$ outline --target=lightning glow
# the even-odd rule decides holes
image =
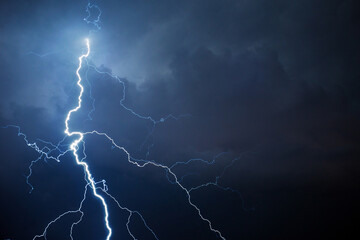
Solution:
[[[150,116],[143,116],[124,104],[126,96],[125,93],[125,83],[117,76],[107,72],[101,71],[89,63],[87,59],[91,54],[90,40],[86,37],[85,42],[86,52],[78,57],[78,66],[75,72],[77,79],[76,83],[80,90],[75,107],[68,111],[64,122],[65,128],[65,137],[57,144],[37,139],[38,142],[31,143],[26,136],[21,130],[19,126],[11,125],[6,126],[5,128],[17,128],[18,136],[22,136],[27,146],[33,148],[40,155],[34,160],[30,162],[28,174],[26,176],[26,182],[30,188],[30,194],[34,188],[30,181],[33,166],[42,159],[46,160],[50,159],[59,162],[61,157],[68,153],[72,154],[77,165],[83,168],[86,184],[82,199],[77,209],[64,212],[49,222],[41,234],[34,236],[33,240],[40,238],[47,239],[47,232],[51,225],[56,223],[60,219],[65,216],[71,214],[81,214],[80,218],[76,221],[72,223],[70,230],[70,238],[73,240],[73,228],[82,221],[84,214],[82,207],[90,188],[93,196],[99,200],[103,209],[104,217],[103,219],[107,232],[105,239],[110,240],[113,232],[109,220],[109,208],[105,199],[112,200],[122,210],[127,212],[128,216],[126,225],[129,235],[135,240],[135,236],[131,231],[129,226],[132,216],[137,215],[140,217],[145,227],[147,228],[154,238],[158,240],[154,230],[146,223],[145,219],[139,211],[129,209],[121,205],[118,200],[110,194],[105,180],[96,181],[91,173],[89,165],[86,163],[85,142],[84,138],[88,135],[96,135],[107,139],[111,143],[112,147],[124,152],[127,156],[127,161],[132,164],[140,168],[151,166],[165,170],[166,176],[169,182],[179,187],[186,196],[189,204],[195,210],[202,221],[206,222],[210,230],[223,240],[226,239],[218,229],[214,228],[212,222],[207,218],[203,214],[199,207],[193,203],[191,196],[191,192],[204,187],[210,186],[214,186],[225,191],[230,191],[238,194],[243,201],[240,192],[231,188],[219,185],[219,180],[225,173],[240,157],[234,158],[213,181],[196,186],[191,187],[187,187],[182,183],[183,179],[192,173],[179,177],[174,173],[174,169],[180,165],[186,165],[196,161],[211,165],[215,163],[217,158],[227,153],[221,153],[217,155],[210,161],[206,161],[202,159],[192,159],[182,162],[177,162],[172,165],[168,166],[158,163],[154,160],[148,160],[149,155],[154,143],[148,145],[147,152],[144,159],[134,159],[124,147],[115,142],[113,138],[106,133],[94,130],[83,132],[70,130],[70,123],[72,115],[80,110],[82,105],[84,90],[81,73],[84,63],[89,67],[93,68],[98,74],[105,74],[117,80],[123,87],[122,97],[120,101],[120,106],[128,112],[136,117],[152,123],[152,127],[145,139],[140,148],[143,148],[145,144],[154,132],[157,124],[161,124],[169,119],[177,120],[181,118],[191,116],[188,114],[177,116],[170,114],[157,120]],[[97,5],[93,5],[89,3],[86,8],[88,15],[84,20],[89,23],[95,26],[97,30],[100,30],[100,22],[101,10]],[[91,21],[91,15],[90,10],[94,8],[98,11],[97,17]],[[88,115],[90,121],[91,119],[90,114],[95,111],[94,100],[93,98],[93,108]],[[65,139],[73,139],[70,144],[65,144]],[[31,52],[30,54],[42,57],[43,56]],[[82,153],[77,152],[82,148]],[[91,85],[90,87],[90,97],[91,95]],[[81,153],[84,157],[80,158]],[[44,143],[45,147],[41,147]]]
[[[98,194],[95,182],[90,171],[87,163],[79,160],[79,157],[77,151],[79,148],[79,143],[83,140],[84,136],[83,132],[75,131],[73,132],[69,131],[69,123],[72,113],[77,112],[81,107],[82,100],[82,96],[84,91],[84,88],[81,83],[82,79],[80,73],[82,67],[83,59],[88,57],[90,53],[90,44],[89,39],[85,39],[86,45],[87,50],[85,54],[84,54],[79,57],[79,65],[76,71],[76,74],[78,78],[77,84],[80,88],[80,92],[78,98],[78,104],[75,108],[70,110],[66,116],[65,125],[65,134],[70,137],[74,135],[78,137],[70,144],[70,148],[75,158],[77,164],[83,167],[88,181],[93,191],[93,195],[100,200],[103,206],[105,215],[104,221],[108,232],[106,240],[109,240],[112,234],[112,230],[109,224],[108,215],[109,217],[108,207],[105,200],[102,196]]]

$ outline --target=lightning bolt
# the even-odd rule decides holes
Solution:
[[[82,96],[84,91],[84,88],[81,83],[82,79],[80,73],[82,67],[83,59],[88,57],[90,53],[90,44],[89,39],[85,39],[87,49],[86,53],[79,57],[79,65],[76,71],[76,74],[78,78],[77,84],[80,88],[80,92],[78,98],[78,105],[73,109],[69,111],[65,120],[65,134],[70,137],[73,136],[79,137],[70,144],[70,148],[75,158],[77,164],[83,167],[87,179],[93,191],[93,195],[100,200],[103,206],[105,215],[104,219],[106,227],[108,231],[107,235],[106,240],[109,240],[112,234],[112,230],[109,224],[109,220],[108,219],[109,215],[108,211],[108,207],[105,200],[97,191],[96,185],[91,173],[89,167],[87,163],[79,160],[79,156],[77,152],[79,148],[79,143],[83,141],[84,135],[82,132],[76,131],[71,132],[69,129],[69,123],[72,113],[77,112],[81,107],[82,100]]]
[[[131,157],[130,153],[123,147],[118,144],[106,133],[95,130],[84,132],[71,130],[69,125],[72,115],[80,110],[82,106],[82,99],[84,92],[83,80],[81,74],[84,62],[90,67],[100,74],[105,74],[112,78],[116,79],[122,86],[123,92],[120,102],[121,107],[136,117],[152,123],[152,127],[145,139],[140,148],[143,148],[146,143],[155,131],[156,125],[164,122],[169,119],[177,120],[181,118],[191,116],[188,114],[177,116],[170,114],[157,120],[149,116],[143,116],[124,104],[125,98],[125,82],[119,77],[108,72],[102,71],[98,69],[87,61],[91,51],[90,45],[90,41],[87,37],[85,40],[86,51],[78,59],[78,66],[76,70],[77,84],[80,90],[77,100],[77,105],[67,113],[64,123],[65,127],[65,137],[57,144],[37,139],[38,142],[31,143],[21,131],[20,126],[9,125],[4,128],[17,128],[18,136],[22,136],[27,146],[32,148],[39,153],[39,157],[31,162],[29,166],[29,172],[26,176],[26,182],[30,188],[30,194],[34,188],[30,182],[30,178],[32,174],[32,168],[38,161],[51,159],[60,162],[60,158],[68,153],[72,153],[77,165],[83,168],[86,185],[84,190],[83,197],[77,209],[64,212],[48,223],[44,230],[41,234],[34,236],[33,240],[39,238],[43,238],[47,239],[47,231],[51,225],[55,223],[66,215],[80,213],[80,217],[77,221],[72,223],[70,231],[70,238],[74,240],[72,235],[74,227],[82,221],[84,214],[82,207],[90,188],[93,196],[99,200],[103,209],[104,215],[104,223],[107,230],[106,240],[110,240],[113,232],[109,221],[109,211],[107,203],[105,199],[112,199],[120,209],[128,212],[128,220],[126,224],[129,235],[135,240],[136,238],[131,231],[129,226],[132,216],[137,215],[140,217],[145,227],[150,231],[154,238],[158,240],[157,236],[147,223],[141,213],[135,210],[130,209],[121,205],[117,199],[108,192],[108,187],[105,180],[95,181],[89,166],[86,162],[85,143],[84,138],[88,135],[97,135],[105,138],[111,143],[112,147],[124,152],[127,156],[127,161],[132,164],[140,168],[148,166],[153,166],[165,170],[166,176],[169,182],[176,185],[183,191],[187,198],[188,202],[198,214],[199,218],[207,223],[210,230],[223,240],[225,239],[221,232],[215,228],[210,220],[204,216],[199,207],[193,203],[190,193],[204,187],[213,186],[225,191],[230,191],[239,195],[243,202],[243,208],[245,209],[243,200],[240,192],[229,187],[220,186],[219,181],[225,173],[240,157],[234,158],[214,180],[206,183],[188,188],[182,183],[185,177],[193,174],[192,172],[181,177],[175,174],[174,169],[181,165],[187,165],[193,162],[199,162],[210,165],[215,164],[217,158],[227,153],[221,153],[213,157],[212,161],[207,161],[197,158],[182,162],[177,162],[170,166],[158,163],[154,160],[148,160],[150,149],[154,146],[154,142],[149,145],[144,159],[138,159]],[[101,11],[98,6],[88,3],[85,11],[89,14],[84,20],[88,23],[92,24],[100,31],[100,19]],[[85,78],[90,86],[90,96],[93,101],[93,108],[88,115],[89,120],[91,120],[90,114],[95,110],[94,101],[91,95],[91,87],[90,83],[87,79],[87,71]],[[94,20],[90,20],[92,7],[98,11],[98,15]],[[69,145],[64,143],[66,138],[74,139]],[[83,158],[80,158],[79,149],[82,149]],[[30,54],[42,57],[43,56],[31,52]]]

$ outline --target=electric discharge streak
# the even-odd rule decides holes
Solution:
[[[79,65],[76,71],[76,74],[78,78],[77,84],[80,88],[80,93],[78,97],[78,104],[75,108],[70,110],[67,115],[65,122],[65,134],[70,137],[74,135],[79,137],[71,143],[70,148],[75,158],[77,164],[83,167],[88,181],[93,191],[93,195],[100,200],[103,206],[105,214],[105,218],[104,219],[106,227],[108,231],[107,235],[106,240],[110,239],[112,232],[112,230],[109,224],[108,216],[108,207],[106,203],[104,198],[100,195],[97,192],[96,184],[93,178],[88,165],[86,162],[79,160],[79,156],[77,152],[79,148],[79,143],[83,141],[84,135],[82,132],[76,131],[73,132],[69,131],[69,126],[68,122],[70,122],[71,114],[78,111],[81,107],[82,100],[82,96],[84,91],[84,88],[81,83],[82,79],[80,73],[82,67],[83,59],[88,57],[90,53],[90,44],[89,39],[85,39],[86,42],[87,52],[79,57]]]

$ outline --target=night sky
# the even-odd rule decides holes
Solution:
[[[48,223],[64,212],[77,209],[83,197],[86,182],[83,169],[77,165],[70,152],[57,161],[42,158],[34,164],[29,180],[34,190],[26,183],[30,164],[40,155],[28,145],[12,125],[19,126],[30,142],[46,146],[42,140],[56,144],[64,138],[66,113],[76,106],[79,89],[75,72],[79,64],[78,57],[86,51],[85,38],[90,39],[91,53],[80,72],[85,90],[81,110],[72,116],[69,127],[74,131],[92,131],[106,132],[136,160],[155,162],[169,167],[176,163],[197,159],[186,164],[177,164],[172,170],[186,189],[217,181],[218,186],[213,184],[191,191],[191,200],[225,239],[360,239],[359,221],[360,207],[360,2],[355,0],[155,0],[102,0],[89,2],[98,5],[86,12],[87,0],[35,0],[31,1],[9,0],[0,4],[0,127],[0,203],[0,240],[15,240],[30,239],[43,232]],[[96,181],[106,180],[108,191],[123,206],[141,213],[147,224],[161,240],[203,240],[220,239],[189,203],[186,194],[164,169],[152,166],[140,168],[128,162],[126,154],[112,145],[106,138],[89,134],[85,137],[87,162]],[[103,240],[107,233],[102,206],[89,189],[83,207],[83,220],[73,228],[73,240]],[[112,240],[132,239],[127,230],[128,213],[118,208],[115,202],[106,197],[109,208],[109,220],[113,231]],[[70,239],[70,228],[81,216],[79,212],[67,215],[48,228],[47,240]],[[129,227],[136,239],[155,239],[138,215],[133,215]],[[100,30],[93,23],[101,8]],[[67,138],[63,143],[65,150],[74,138]],[[121,103],[125,89],[126,99]],[[146,116],[157,121],[155,125]],[[137,116],[123,106],[135,112]]]

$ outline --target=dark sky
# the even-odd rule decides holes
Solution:
[[[226,239],[356,239],[360,237],[358,228],[360,191],[360,67],[360,3],[355,0],[190,0],[177,1],[171,0],[97,0],[101,13],[100,31],[89,33],[95,27],[85,22],[87,0],[4,1],[0,6],[0,125],[18,124],[31,142],[41,139],[57,143],[64,137],[64,122],[67,112],[76,105],[76,98],[79,93],[75,73],[79,57],[85,50],[84,38],[89,37],[92,51],[87,63],[103,71],[117,75],[126,85],[125,105],[143,116],[152,116],[156,121],[167,115],[188,115],[177,120],[169,119],[156,125],[152,135],[152,122],[133,115],[119,104],[123,94],[122,85],[114,78],[96,72],[91,67],[81,72],[85,79],[84,106],[70,123],[73,130],[89,131],[93,129],[110,134],[118,144],[127,148],[133,157],[151,160],[169,166],[178,161],[200,158],[210,162],[218,153],[226,152],[211,165],[200,162],[177,166],[174,171],[188,188],[209,182],[221,175],[219,185],[234,191],[225,191],[213,186],[202,188],[191,193],[193,201]],[[26,177],[30,163],[38,157],[37,152],[28,147],[14,128],[0,129],[0,239],[30,239],[42,233],[47,223],[63,212],[77,208],[82,198],[85,184],[82,171],[69,153],[58,163],[52,160],[41,160],[34,165],[30,180],[35,189],[30,195]],[[168,182],[164,170],[153,167],[138,168],[127,162],[124,153],[113,149],[107,140],[98,136],[88,136],[86,140],[87,160],[96,180],[106,179],[110,192],[125,206],[140,211],[159,239],[219,239],[188,203],[184,192],[177,186]],[[105,238],[106,232],[102,219],[103,212],[98,201],[90,193],[84,205],[84,221],[74,229],[74,239],[96,240]],[[126,230],[127,215],[109,199],[110,221],[114,231],[113,239],[131,239]],[[80,217],[73,213],[49,228],[48,239],[69,239],[70,225]],[[153,239],[138,217],[134,217],[130,227],[137,239]],[[89,119],[87,114],[92,108],[90,85],[95,108]],[[94,7],[90,18],[99,14]]]

